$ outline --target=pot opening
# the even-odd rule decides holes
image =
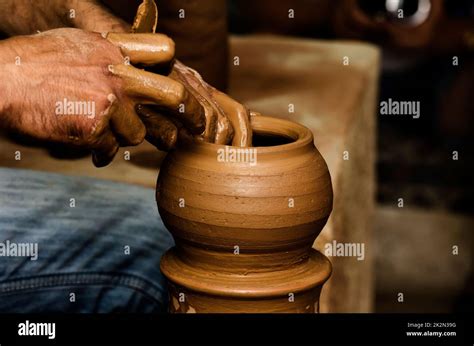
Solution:
[[[287,144],[294,142],[295,142],[295,139],[288,136],[280,135],[259,134],[254,132],[252,140],[252,146],[255,147],[266,147],[282,145]]]

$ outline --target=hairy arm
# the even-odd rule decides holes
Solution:
[[[61,27],[74,27],[90,31],[102,32],[115,31],[129,31],[129,25],[116,17],[96,1],[92,0],[2,0],[0,3],[0,31],[1,31],[11,36],[16,35],[25,35]]]

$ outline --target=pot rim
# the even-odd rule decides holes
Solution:
[[[228,147],[245,149],[256,148],[260,154],[271,153],[284,152],[304,147],[309,144],[312,145],[314,140],[312,132],[305,126],[290,120],[261,115],[255,112],[250,112],[251,117],[250,117],[253,133],[263,135],[270,135],[283,137],[291,139],[292,142],[284,144],[271,146],[239,147],[230,145],[226,145],[207,142],[194,138],[192,139],[194,148],[214,152],[218,149]]]

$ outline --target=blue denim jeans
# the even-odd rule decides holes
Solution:
[[[159,269],[160,259],[164,252],[173,245],[173,239],[166,230],[158,214],[153,189],[82,177],[73,177],[27,170],[0,168],[0,313],[72,312],[95,313],[120,312],[164,312],[167,304],[167,296],[164,279]]]

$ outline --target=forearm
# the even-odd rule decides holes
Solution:
[[[34,33],[37,31],[43,31],[58,27],[67,26],[67,18],[66,3],[69,1],[57,0],[2,0],[0,3],[0,30],[9,35],[21,35]]]
[[[127,31],[128,27],[126,23],[113,15],[102,6],[93,0],[2,0],[0,3],[0,31],[12,36],[29,34],[61,27],[75,27],[90,31]]]
[[[12,38],[5,40],[0,40],[0,115],[0,128],[11,127],[11,122],[9,118],[9,111],[13,98],[12,92],[15,88],[14,84],[17,80],[17,74],[21,66],[21,59],[22,53],[19,48],[15,43],[18,38]],[[18,88],[17,93],[21,92],[20,88]]]

